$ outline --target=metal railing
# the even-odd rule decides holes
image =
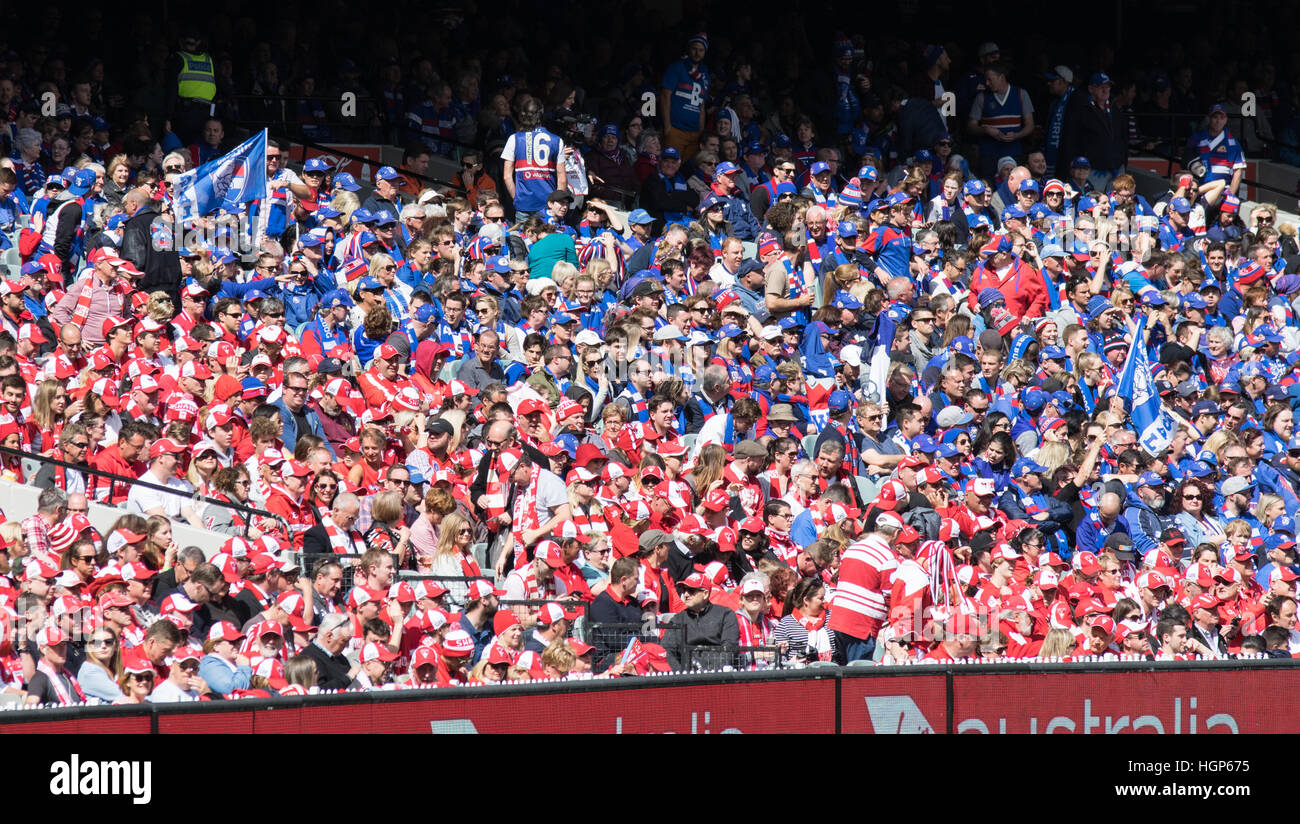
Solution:
[[[1161,134],[1144,134],[1139,132],[1139,139],[1156,141],[1156,146],[1151,149],[1142,148],[1140,153],[1166,160],[1165,178],[1172,177],[1176,165],[1184,168],[1184,152],[1186,140],[1199,126],[1205,118],[1204,114],[1176,112],[1149,111],[1129,113],[1132,118],[1156,118],[1169,121],[1170,130],[1160,130]],[[1232,133],[1246,152],[1244,134],[1247,122],[1253,119],[1239,114],[1228,114],[1228,123],[1225,129]],[[1243,175],[1241,183],[1266,191],[1294,198],[1297,191],[1273,186]],[[1261,136],[1256,130],[1253,138],[1271,146],[1289,148],[1300,152],[1300,146]],[[1274,151],[1267,159],[1276,161],[1278,152]],[[1160,148],[1162,142],[1170,145],[1166,151]],[[1130,147],[1129,156],[1133,156],[1135,152]]]
[[[87,476],[103,478],[132,487],[139,487],[180,497],[192,502],[214,505],[248,515],[269,518],[283,525],[287,530],[288,525],[284,518],[274,513],[247,505],[221,500],[192,491],[182,490],[132,477],[97,469],[88,465],[71,463],[36,453],[0,446],[0,454],[21,458],[24,463],[24,475],[29,477],[25,485],[32,486],[29,479],[37,473],[28,471],[29,462],[52,465],[72,470]],[[251,524],[246,520],[244,526],[245,536]],[[97,500],[88,495],[89,499],[96,503],[105,503]]]

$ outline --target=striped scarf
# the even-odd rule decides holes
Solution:
[[[356,554],[364,554],[366,548],[360,533],[355,530],[349,530],[345,535],[328,513],[321,513],[320,523],[328,538],[331,547],[334,553],[347,555]]]
[[[529,556],[526,551],[527,545],[524,540],[524,532],[529,530],[534,531],[541,527],[537,510],[537,499],[538,483],[541,471],[540,467],[533,465],[530,471],[529,480],[521,493],[516,497],[511,516],[511,527],[514,537],[514,565],[516,569],[526,564]]]

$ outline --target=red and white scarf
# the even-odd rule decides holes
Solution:
[[[328,538],[331,548],[335,554],[364,554],[366,549],[360,533],[355,530],[349,530],[346,535],[342,531],[332,519],[328,513],[321,513],[320,522]]]
[[[511,527],[515,538],[514,553],[514,567],[519,568],[527,562],[526,545],[524,538],[524,531],[536,531],[540,526],[537,508],[537,493],[541,468],[533,464],[527,484],[517,496],[511,512]]]
[[[43,659],[37,663],[37,671],[44,673],[62,705],[70,705],[74,703],[86,703],[86,697],[76,678],[66,671],[57,672]],[[75,694],[75,699],[65,686],[70,685]]]

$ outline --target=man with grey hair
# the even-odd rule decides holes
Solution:
[[[340,492],[334,499],[329,513],[322,513],[319,524],[310,528],[303,535],[303,554],[325,554],[360,555],[365,553],[366,547],[361,534],[355,527],[360,514],[361,502],[357,495],[351,492]]]
[[[317,668],[317,686],[322,689],[336,690],[347,688],[355,675],[354,668],[343,653],[352,637],[352,619],[347,613],[331,613],[322,617],[316,639],[300,653],[315,661]]]
[[[699,387],[686,402],[686,433],[698,434],[705,422],[716,414],[724,414],[731,409],[732,401],[729,391],[730,378],[725,367],[718,365],[713,365],[704,369],[700,376]]]
[[[79,466],[86,466],[86,459],[90,449],[89,435],[85,426],[77,422],[66,424],[59,435],[59,447],[52,455],[53,459]],[[69,493],[83,493],[86,489],[86,477],[81,471],[46,462],[31,481],[32,485],[42,489],[59,488]]]
[[[67,514],[67,493],[56,487],[49,487],[40,493],[37,503],[37,512],[22,521],[22,531],[29,556],[42,557],[53,555],[48,532],[50,527],[64,520]]]

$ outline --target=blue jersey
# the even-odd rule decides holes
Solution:
[[[1024,127],[1025,108],[1021,90],[1017,87],[1009,85],[1002,101],[992,92],[986,89],[982,94],[982,106],[978,113],[978,120],[981,126],[992,126],[999,131],[1008,135],[1016,133]],[[1022,151],[1019,140],[1007,143],[998,142],[984,135],[979,141],[981,152],[993,157],[1008,155],[1015,157]]]
[[[1189,147],[1197,153],[1207,170],[1206,181],[1230,180],[1235,169],[1245,169],[1246,165],[1242,148],[1226,129],[1212,138],[1207,130],[1201,130],[1192,135],[1188,143]]]
[[[703,124],[702,107],[707,99],[710,81],[708,68],[702,63],[695,65],[686,56],[669,65],[662,79],[661,88],[670,94],[670,114],[672,127],[687,132],[700,130]]]
[[[560,138],[543,127],[532,130],[517,132],[507,144],[507,149],[502,153],[503,160],[514,162],[514,179],[516,191],[514,202],[516,210],[524,212],[537,212],[545,209],[548,196],[557,189],[557,170],[564,143]]]

